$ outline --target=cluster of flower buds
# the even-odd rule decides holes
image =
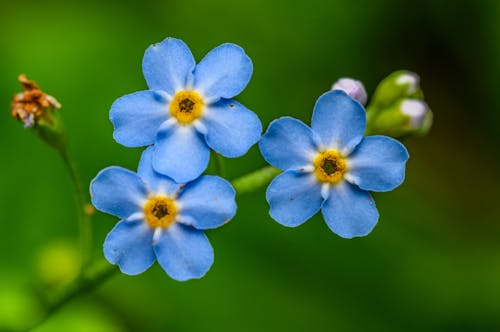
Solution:
[[[61,106],[55,98],[43,92],[34,81],[27,79],[25,75],[20,75],[18,79],[23,87],[23,91],[15,95],[11,104],[11,114],[17,120],[23,123],[25,128],[32,128],[36,134],[50,145],[57,149],[61,149],[64,144],[64,131],[58,110]]]
[[[367,134],[381,134],[399,138],[411,136],[423,136],[428,132],[432,124],[433,115],[429,107],[423,99],[423,93],[420,87],[418,75],[412,72],[406,71],[396,71],[381,81],[375,91],[367,108]],[[362,83],[358,81],[348,78],[341,78],[333,85],[332,90],[342,90],[362,104],[366,104],[367,96],[366,92]]]

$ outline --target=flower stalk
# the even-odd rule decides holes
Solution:
[[[236,191],[237,195],[248,193],[256,190],[267,185],[274,177],[281,173],[281,170],[278,169],[271,166],[266,166],[231,181],[232,184]]]
[[[88,266],[90,258],[91,250],[92,233],[91,216],[93,212],[93,209],[86,208],[91,205],[88,203],[86,191],[78,171],[76,164],[69,153],[67,148],[58,151],[64,162],[74,188],[74,198],[78,216],[79,240],[81,251],[81,269],[82,271]]]
[[[95,289],[119,271],[116,266],[107,264],[107,262],[101,261],[90,268],[73,282],[59,292],[55,294],[52,298],[46,299],[46,306],[44,311],[35,323],[26,330],[31,330],[39,326],[65,305],[77,297]]]
[[[77,208],[80,239],[82,269],[84,269],[88,262],[91,249],[91,231],[90,216],[92,209],[87,209],[88,203],[87,195],[75,163],[71,157],[68,148],[66,132],[60,112],[61,104],[53,97],[47,94],[41,90],[35,81],[29,80],[22,74],[18,79],[24,90],[14,96],[11,105],[11,115],[17,120],[23,123],[24,127],[33,131],[39,138],[57,151],[65,164],[74,188],[74,197]]]

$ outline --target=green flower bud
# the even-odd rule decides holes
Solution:
[[[429,130],[432,124],[433,115],[431,111],[426,103],[420,100],[414,99],[406,99],[401,102],[399,109],[401,113],[409,118],[408,129],[412,134],[425,135]]]
[[[392,107],[384,110],[378,114],[378,116],[372,120],[370,127],[370,133],[382,134],[397,138],[401,138],[409,136],[421,136],[426,134],[429,130],[432,124],[432,120],[433,116],[431,111],[426,103],[417,99],[402,99]]]
[[[432,124],[432,119],[433,115],[428,106],[423,100],[423,93],[419,85],[420,80],[417,74],[409,71],[401,70],[391,74],[383,80],[381,82],[376,89],[370,104],[367,108],[367,130],[366,134],[380,134],[400,138],[410,136],[423,136],[428,132]]]
[[[381,81],[373,95],[370,107],[376,110],[386,109],[392,106],[397,102],[404,98],[408,98],[423,99],[423,94],[419,85],[420,80],[417,74],[409,71],[401,70],[393,73]]]

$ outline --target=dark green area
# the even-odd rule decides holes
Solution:
[[[0,328],[29,320],[37,311],[33,301],[39,255],[51,243],[66,240],[77,245],[77,224],[70,180],[55,152],[10,118],[9,106],[12,95],[21,89],[16,76],[23,72],[60,101],[70,143],[86,183],[108,164],[135,169],[142,150],[125,148],[114,142],[107,111],[118,96],[146,88],[141,71],[142,55],[147,46],[171,35],[185,40],[198,60],[213,47],[227,41],[241,45],[252,58],[255,70],[252,80],[238,100],[257,113],[266,127],[274,119],[287,114],[309,123],[314,102],[338,77],[351,76],[364,82],[370,95],[381,79],[398,68],[419,72],[426,99],[435,114],[435,124],[427,138],[405,141],[411,155],[404,185],[392,192],[374,195],[382,218],[371,235],[347,241],[330,232],[319,215],[297,229],[284,228],[269,218],[263,190],[238,197],[238,215],[226,226],[207,233],[215,250],[215,264],[204,279],[183,283],[172,281],[157,265],[138,277],[116,276],[96,291],[80,298],[54,316],[39,331],[461,331],[500,331],[500,222],[498,201],[500,124],[500,4],[495,1],[367,1],[311,0],[300,2],[278,0],[228,1],[173,1],[135,2],[94,0],[83,2],[20,1],[0,4],[0,151]],[[230,179],[265,165],[256,148],[237,160],[226,160],[225,169]],[[94,257],[102,258],[101,243],[117,220],[101,213],[94,217]],[[55,273],[68,267],[63,262],[49,269]]]

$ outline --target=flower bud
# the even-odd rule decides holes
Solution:
[[[417,91],[419,87],[419,83],[420,79],[418,75],[412,72],[407,71],[409,72],[404,72],[400,74],[396,78],[396,84],[403,87],[406,87],[406,93],[409,95]]]
[[[362,82],[349,78],[341,78],[335,82],[330,90],[339,90],[343,91],[347,94],[352,98],[356,100],[363,105],[365,105],[367,101],[367,94],[364,86]]]
[[[409,119],[407,128],[409,133],[419,136],[426,135],[432,125],[433,115],[430,109],[427,104],[423,101],[416,99],[407,99],[402,101],[399,107],[400,112]]]
[[[58,110],[61,106],[57,100],[53,97],[44,93],[35,82],[27,79],[25,75],[20,75],[18,79],[23,87],[23,91],[15,95],[11,104],[11,114],[17,120],[23,123],[25,128],[32,128],[40,138],[56,149],[63,149],[65,142],[64,130]]]
[[[421,136],[426,134],[429,130],[432,124],[433,115],[427,104],[421,100],[415,99],[403,99],[392,107],[383,111],[373,121],[371,127],[372,133],[382,134],[398,138],[413,136]]]
[[[403,71],[397,71],[391,74],[380,82],[374,93],[372,102],[370,107],[377,109],[383,109],[388,108],[404,98],[413,98],[422,99],[423,95],[419,85],[420,80],[417,74],[407,71],[401,70]]]
[[[425,117],[429,110],[429,109],[426,103],[422,101],[414,99],[406,99],[401,103],[399,108],[401,113],[408,116],[410,120],[408,125],[412,128],[419,128],[423,124]]]

